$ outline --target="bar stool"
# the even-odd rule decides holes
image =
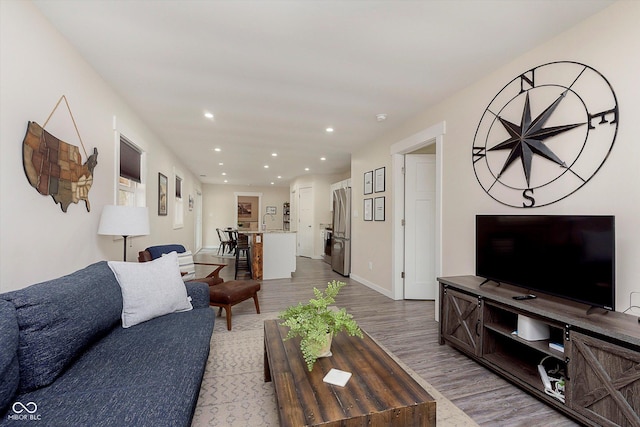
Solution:
[[[252,267],[250,251],[250,247],[247,235],[238,233],[237,238],[236,250],[235,273],[235,279],[239,278],[238,277],[238,271],[242,269],[248,271],[251,279],[252,277]]]

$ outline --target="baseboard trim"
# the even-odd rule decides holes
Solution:
[[[349,277],[366,286],[375,291],[391,299],[395,299],[393,297],[392,291],[388,289],[385,289],[359,276],[352,273]]]

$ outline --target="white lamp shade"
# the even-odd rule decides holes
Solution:
[[[108,205],[103,208],[100,220],[98,232],[99,235],[131,236],[150,235],[148,207],[140,207],[120,206]]]

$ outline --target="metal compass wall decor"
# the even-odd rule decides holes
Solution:
[[[488,195],[497,201],[508,206],[526,208],[546,206],[563,199],[577,191],[592,178],[605,162],[614,144],[619,122],[619,111],[616,97],[612,87],[604,76],[592,67],[576,62],[560,61],[537,66],[514,78],[494,97],[484,112],[477,128],[472,147],[472,162],[477,180]]]

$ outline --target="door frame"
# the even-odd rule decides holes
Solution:
[[[443,154],[444,136],[446,132],[446,122],[443,121],[393,144],[390,148],[392,162],[391,167],[393,188],[392,197],[392,287],[391,292],[393,300],[400,300],[404,298],[404,282],[402,278],[405,263],[404,256],[404,227],[401,222],[404,218],[405,187],[403,170],[404,166],[404,155],[428,145],[436,143],[436,184],[435,243],[436,247],[435,260],[435,268],[436,276],[442,276],[442,261],[441,257],[442,251],[442,179],[443,169],[442,162]],[[439,317],[438,309],[439,297],[436,292],[436,320]]]
[[[195,230],[194,243],[196,253],[202,249],[203,235],[203,220],[202,193],[200,189],[196,189],[195,206],[195,222],[194,226]]]

